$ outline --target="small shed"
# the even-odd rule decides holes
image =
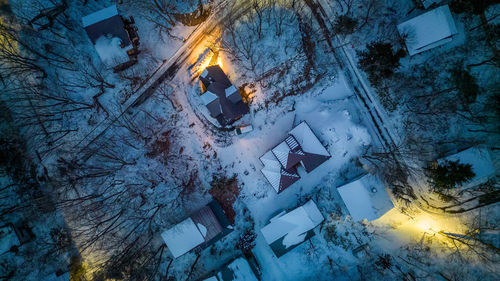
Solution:
[[[379,178],[373,175],[367,174],[350,183],[341,186],[337,188],[340,195],[350,214],[354,221],[359,221],[365,219],[369,221],[375,220],[393,208],[394,206],[385,188]]]
[[[315,235],[313,229],[321,223],[324,219],[324,218],[313,200],[309,200],[307,203],[287,213],[284,211],[280,213],[276,216],[270,219],[270,223],[262,228],[261,232],[264,238],[278,258],[285,254],[306,240]]]
[[[404,40],[409,54],[412,56],[431,49],[442,45],[452,41],[452,37],[458,33],[454,20],[448,5],[443,5],[400,24],[397,27],[400,34]]]
[[[438,164],[442,164],[446,161],[457,161],[462,164],[471,164],[472,170],[475,174],[474,178],[458,187],[458,188],[463,189],[467,189],[487,182],[490,178],[494,176],[496,172],[489,153],[488,149],[479,147],[472,147],[457,153],[437,160]]]

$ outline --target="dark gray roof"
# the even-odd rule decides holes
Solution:
[[[232,85],[226,75],[218,65],[214,65],[206,68],[207,73],[206,77],[200,76],[201,81],[206,90],[216,95],[218,98],[207,105],[207,107],[212,117],[216,119],[223,126],[225,126],[232,123],[243,115],[249,112],[248,106],[243,101],[240,94],[237,91],[228,98],[225,93],[225,89],[231,87]]]
[[[128,34],[125,29],[122,19],[119,15],[116,15],[86,27],[84,27],[90,39],[94,45],[99,37],[104,36],[110,36],[120,38],[125,47],[131,44]]]

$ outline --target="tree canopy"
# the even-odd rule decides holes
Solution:
[[[456,186],[467,182],[474,178],[475,174],[472,170],[472,166],[469,164],[464,164],[457,161],[445,161],[444,163],[437,165],[437,167],[430,169],[430,177],[431,183],[435,191],[440,192],[446,191],[456,187]]]
[[[391,77],[399,66],[400,55],[393,52],[392,45],[389,43],[375,42],[366,45],[366,51],[358,52],[359,58],[359,64],[362,69],[366,72],[371,83],[375,85],[379,84],[383,79]]]

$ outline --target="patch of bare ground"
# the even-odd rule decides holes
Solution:
[[[211,184],[211,188],[209,192],[215,200],[217,200],[226,214],[227,217],[231,224],[234,224],[236,213],[232,206],[238,197],[240,192],[240,188],[237,181],[236,175],[233,175],[230,179],[223,175],[214,175]]]
[[[147,153],[146,154],[147,157],[153,158],[157,157],[161,155],[166,156],[169,154],[171,147],[171,130],[169,130],[164,132],[152,143],[151,143],[150,147]]]

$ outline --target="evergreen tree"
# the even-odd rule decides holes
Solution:
[[[352,34],[358,23],[359,22],[355,19],[347,15],[341,15],[336,18],[333,25],[333,29],[335,33],[345,35]]]
[[[471,75],[469,71],[460,67],[458,67],[451,70],[451,78],[452,82],[460,93],[463,101],[467,104],[473,103],[476,99],[477,95],[479,92],[479,86],[476,81],[475,77]]]
[[[394,73],[394,70],[399,67],[400,54],[394,54],[391,43],[373,42],[366,46],[366,51],[358,52],[359,60],[359,64],[362,69],[368,74],[369,79],[372,84],[377,85],[384,79],[391,77]]]
[[[458,13],[464,13],[464,12],[476,14],[482,14],[491,5],[500,3],[500,1],[498,0],[452,0],[450,3],[450,8],[453,12]]]
[[[439,192],[443,192],[453,188],[459,185],[467,182],[474,178],[475,174],[472,170],[472,166],[469,164],[463,164],[458,161],[445,161],[444,163],[430,169],[430,177],[431,183],[435,191]]]

